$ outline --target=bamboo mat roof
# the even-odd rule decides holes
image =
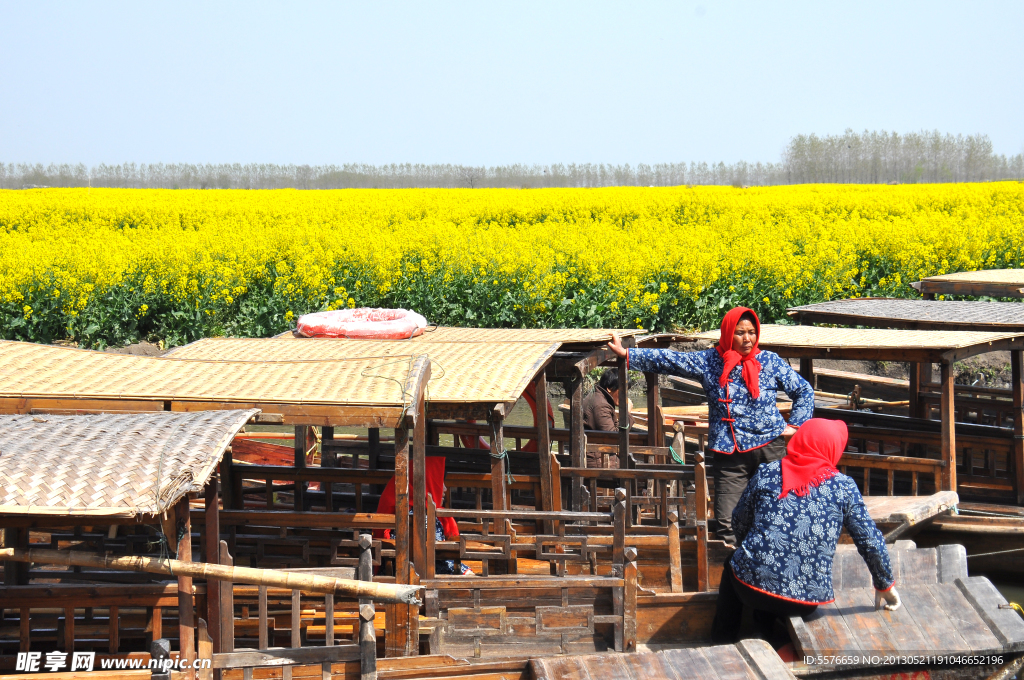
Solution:
[[[990,283],[1000,283],[1024,286],[1024,269],[994,269],[992,270],[985,270],[951,273],[924,278],[923,281],[936,282],[967,282]]]
[[[1024,332],[1024,304],[1014,302],[945,301],[871,298],[861,298],[818,303],[790,308],[787,312],[802,322],[817,323],[831,323],[886,328]]]
[[[926,278],[910,284],[924,295],[957,295],[1007,297],[1024,297],[1024,269],[995,269],[976,271],[950,273]]]
[[[126,517],[160,514],[187,493],[202,491],[234,436],[258,409],[177,413],[165,412],[74,416],[46,415],[0,416],[0,513],[15,514]]]
[[[171,351],[166,356],[174,358],[255,362],[292,361],[317,362],[369,356],[382,357],[405,354],[411,350],[430,359],[431,365],[431,378],[428,385],[428,400],[432,403],[500,402],[514,403],[559,347],[559,343],[516,341],[437,341],[430,335],[430,341],[418,341],[412,346],[405,341],[374,341],[288,337],[273,339],[213,338],[200,340]]]
[[[951,361],[991,351],[1011,349],[1024,349],[1024,333],[1014,333],[978,331],[959,331],[829,328],[810,326],[792,326],[765,324],[760,327],[759,347],[789,357],[848,359],[869,359],[903,361]],[[720,333],[718,329],[698,334],[701,339],[717,341]]]
[[[389,417],[415,407],[414,401],[430,363],[418,352],[315,362],[293,361],[242,362],[238,361],[211,361],[133,356],[0,340],[0,412],[22,412],[17,400],[45,399],[54,400],[131,400],[170,401],[184,406],[170,410],[189,410],[188,401],[209,404],[211,408],[280,406],[279,411],[320,404],[320,414],[338,413],[342,407],[359,406],[386,407],[381,413]]]

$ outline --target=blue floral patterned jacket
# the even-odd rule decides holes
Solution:
[[[756,356],[761,366],[759,383],[760,397],[754,401],[742,378],[742,369],[737,365],[730,374],[727,388],[720,387],[719,380],[725,364],[714,347],[703,351],[689,352],[655,349],[630,349],[628,358],[630,370],[661,373],[699,380],[702,384],[709,401],[709,447],[716,452],[731,453],[738,450],[742,452],[763,446],[782,434],[787,424],[777,408],[777,392],[780,388],[794,400],[788,424],[797,427],[812,417],[814,405],[814,389],[785,361],[775,353],[763,350]]]
[[[869,569],[876,589],[887,590],[894,582],[889,555],[882,535],[868,513],[859,489],[851,478],[840,473],[814,487],[803,497],[792,492],[782,499],[777,498],[781,491],[781,460],[761,465],[742,495],[733,513],[733,527],[740,544],[730,561],[737,580],[774,596],[804,603],[823,604],[834,600],[832,578],[835,549],[842,528],[846,528]]]

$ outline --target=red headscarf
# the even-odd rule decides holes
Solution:
[[[848,429],[845,421],[814,418],[805,422],[787,444],[787,454],[781,460],[782,490],[778,498],[784,498],[791,490],[798,496],[803,496],[809,493],[810,487],[814,487],[838,473],[836,467],[845,450],[848,439]]]
[[[446,458],[442,457],[432,456],[425,458],[426,476],[426,491],[428,496],[433,499],[436,507],[442,507],[444,499],[443,493]],[[378,504],[377,512],[384,514],[393,514],[396,508],[395,485],[395,477],[392,476],[381,495]],[[450,517],[439,517],[446,539],[459,538],[459,532],[455,519]],[[409,485],[409,501],[412,502],[412,477],[410,474]],[[433,532],[435,527],[428,527],[428,531]]]
[[[732,349],[733,340],[735,329],[742,315],[749,312],[754,318],[755,331],[759,339],[760,331],[760,323],[756,313],[751,309],[743,307],[735,307],[726,314],[721,322],[720,339],[716,349],[718,353],[724,360],[724,366],[720,379],[720,387],[726,387],[729,374],[738,364],[742,364],[742,373],[743,379],[753,399],[759,399],[759,375],[761,366],[756,357],[759,350],[756,339],[750,352],[745,356]]]

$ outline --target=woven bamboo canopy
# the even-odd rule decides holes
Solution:
[[[758,345],[761,349],[773,351],[785,357],[933,362],[955,361],[986,352],[1005,350],[1024,349],[1024,333],[1009,333],[970,331],[953,331],[827,328],[811,326],[790,326],[762,324]],[[718,341],[720,331],[714,330],[697,335],[701,339]]]
[[[957,295],[1007,297],[1024,297],[1024,269],[998,269],[945,274],[926,278],[911,284],[916,289],[927,296],[940,295]]]
[[[429,334],[429,341],[371,341],[283,337],[275,339],[214,338],[200,340],[171,351],[167,356],[177,358],[226,361],[266,362],[285,361],[323,362],[334,360],[407,354],[411,351],[429,358],[431,365],[431,377],[428,387],[429,403],[514,403],[560,346],[550,341],[437,341],[434,334]],[[451,329],[474,331],[491,329]]]
[[[29,413],[36,409],[98,410],[151,411],[157,410],[188,411],[257,407],[265,413],[281,414],[284,422],[299,424],[397,426],[405,415],[417,411],[430,370],[428,358],[416,350],[406,353],[319,361],[267,361],[263,362],[213,361],[131,356],[0,340],[0,413]]]
[[[789,308],[788,313],[802,323],[822,323],[866,326],[876,328],[893,328],[917,330],[962,330],[1024,333],[1024,304],[1013,302],[978,302],[917,300],[874,298],[864,298],[832,301]]]
[[[235,435],[259,411],[251,409],[180,413],[165,412],[74,416],[40,415],[0,416],[0,514],[129,517],[160,514],[188,493],[202,491]]]

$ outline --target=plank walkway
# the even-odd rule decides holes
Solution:
[[[913,525],[932,518],[944,512],[957,505],[959,500],[955,491],[943,491],[929,496],[869,496],[864,498],[865,504],[872,519],[878,524],[900,524],[907,522]]]
[[[896,583],[904,605],[897,611],[875,610],[870,575],[861,557],[852,546],[837,551],[834,567],[835,602],[818,608],[816,612],[805,619],[794,617],[787,622],[799,657],[846,655],[934,655],[1003,653],[1024,651],[1024,620],[1014,611],[986,577],[967,577],[966,554],[962,546],[948,545],[927,549],[916,549],[911,541],[899,541],[891,553]]]
[[[788,680],[796,677],[765,641],[750,639],[731,645],[669,650],[631,654],[602,654],[534,659],[529,662],[534,680],[654,680],[682,678],[704,680]]]

